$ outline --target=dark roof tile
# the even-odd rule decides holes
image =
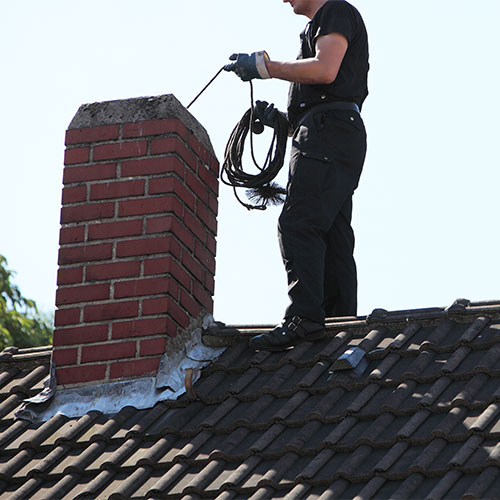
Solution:
[[[84,477],[67,493],[65,500],[77,500],[84,499],[88,500],[96,498],[98,492],[103,490],[108,485],[109,485],[116,475],[116,472],[111,470],[104,470],[96,476]]]
[[[348,494],[350,488],[355,487],[354,491],[351,491],[350,496],[345,498],[351,498],[354,500],[361,500],[373,498],[376,498],[377,493],[386,481],[383,477],[374,477],[367,482],[360,485],[350,485],[347,489],[345,493]]]
[[[31,461],[34,455],[35,454],[33,450],[22,450],[14,456],[12,456],[4,463],[0,464],[0,478],[3,480],[9,480],[19,471],[27,464]]]
[[[413,464],[408,469],[409,472],[417,472],[424,473],[431,470],[435,475],[439,470],[443,475],[448,468],[450,461],[462,447],[462,442],[450,442],[445,438],[436,438],[427,444]]]
[[[0,448],[5,449],[9,443],[16,439],[20,434],[25,432],[30,425],[27,421],[21,420],[14,422],[3,431],[0,435]]]
[[[44,441],[48,439],[60,429],[69,419],[65,416],[61,414],[57,414],[53,418],[38,426],[36,428],[28,429],[15,440],[6,447],[7,450],[11,449],[15,450],[28,448],[37,449]]]
[[[426,445],[418,444],[413,445],[409,442],[399,443],[392,447],[387,455],[394,453],[392,465],[387,470],[387,476],[396,479],[406,477],[409,469],[415,462],[426,448]],[[379,464],[377,464],[377,468],[381,465]]]
[[[496,475],[482,495],[483,495],[483,498],[490,500],[494,500],[498,499],[498,497],[500,489],[500,476]]]
[[[122,465],[125,467],[135,467],[137,464],[141,466],[146,465],[148,466],[153,465],[164,456],[165,456],[174,445],[178,439],[177,434],[168,434],[158,440],[146,442],[142,442],[141,447],[136,450]]]
[[[141,466],[131,473],[118,473],[113,476],[113,480],[108,485],[100,494],[100,497],[112,499],[121,499],[125,500],[131,498],[136,490],[140,488],[148,478],[152,472],[152,468],[149,466]]]
[[[185,463],[177,463],[170,468],[161,475],[149,491],[148,496],[154,496],[162,493],[166,490],[171,491],[174,486],[183,475],[189,468],[189,465]]]
[[[39,500],[43,498],[51,498],[44,496],[54,483],[53,481],[45,481],[41,478],[32,478],[20,484],[19,484],[12,489],[10,488],[3,493],[2,497],[10,500],[17,499],[22,499],[26,498]]]
[[[17,385],[18,381],[17,382],[16,378],[21,372],[21,370],[15,366],[10,366],[1,370],[3,371],[0,374],[0,383],[1,393],[2,397],[10,393],[11,386]],[[8,384],[12,381],[13,381],[9,386]]]
[[[72,449],[67,443],[66,445],[61,445],[53,449],[50,453],[40,452],[30,460],[29,464],[26,464],[25,468],[19,471],[19,474],[27,476],[40,474],[43,473],[49,473],[54,466],[56,464]]]
[[[0,403],[0,419],[3,419],[13,421],[13,411],[21,405],[23,399],[16,394],[11,394]]]
[[[492,466],[485,469],[468,488],[463,496],[464,500],[472,498],[475,499],[484,499],[486,491],[500,478],[500,468],[497,466]],[[496,494],[498,495],[498,490],[496,490]]]
[[[5,489],[2,497],[21,488],[29,498],[58,495],[68,498],[170,498],[209,497],[225,500],[237,498],[299,498],[428,498],[461,498],[465,493],[490,495],[500,479],[491,471],[500,468],[500,386],[500,307],[470,305],[448,312],[438,309],[385,315],[386,320],[373,316],[369,325],[364,319],[328,321],[328,339],[314,343],[305,343],[284,352],[252,352],[245,341],[228,348],[220,358],[202,371],[202,377],[194,386],[195,399],[184,396],[176,401],[158,403],[151,409],[139,410],[129,407],[110,417],[93,411],[75,420],[56,415],[44,425],[15,421],[13,414],[25,396],[40,386],[48,369],[45,357],[31,369],[10,362],[0,374],[0,488]],[[337,359],[352,346],[365,349],[366,371],[332,371]],[[497,316],[485,316],[486,308]],[[482,475],[480,487],[474,483]]]
[[[431,485],[425,481],[426,477],[425,475],[417,473],[413,473],[403,481],[397,490],[393,494],[394,500],[402,500],[408,498],[414,497],[415,492],[420,488],[428,489]]]
[[[41,365],[26,373],[22,379],[15,379],[5,388],[5,392],[9,392],[11,394],[20,393],[28,396],[32,394],[32,392],[37,392],[43,389],[41,382],[47,375],[47,370],[45,366]]]
[[[461,478],[462,474],[456,470],[451,470],[441,477],[436,478],[431,491],[427,494],[428,500],[436,500],[441,499],[446,497],[457,481]]]

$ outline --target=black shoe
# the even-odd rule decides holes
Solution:
[[[324,337],[325,332],[323,325],[309,320],[294,316],[294,317],[286,319],[279,325],[269,332],[253,337],[249,342],[250,347],[256,350],[279,351],[284,350],[301,342],[318,340]]]

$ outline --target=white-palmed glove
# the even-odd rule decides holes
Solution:
[[[266,51],[261,51],[259,52],[255,52],[251,54],[239,53],[232,54],[229,58],[234,63],[227,64],[224,68],[225,71],[233,71],[244,81],[249,81],[255,78],[262,79],[267,79],[271,78],[266,66],[266,61],[270,59]]]

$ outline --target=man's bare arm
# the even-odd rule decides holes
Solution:
[[[276,78],[292,82],[306,84],[331,84],[336,78],[341,64],[348,47],[348,42],[344,35],[337,33],[332,33],[318,38],[316,42],[316,57],[287,62],[271,61],[266,61],[266,65],[270,76]]]

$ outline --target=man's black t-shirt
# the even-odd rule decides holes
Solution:
[[[340,33],[346,37],[349,45],[339,70],[337,77],[333,83],[325,85],[311,85],[292,83],[290,87],[288,103],[288,118],[293,125],[300,115],[305,111],[315,105],[327,102],[338,101],[351,101],[357,103],[360,109],[368,93],[367,82],[367,76],[369,68],[368,57],[368,39],[366,29],[362,18],[357,9],[344,0],[328,0],[318,11],[301,34],[301,48],[298,59],[314,58],[316,54],[316,41],[318,37],[334,33]]]

